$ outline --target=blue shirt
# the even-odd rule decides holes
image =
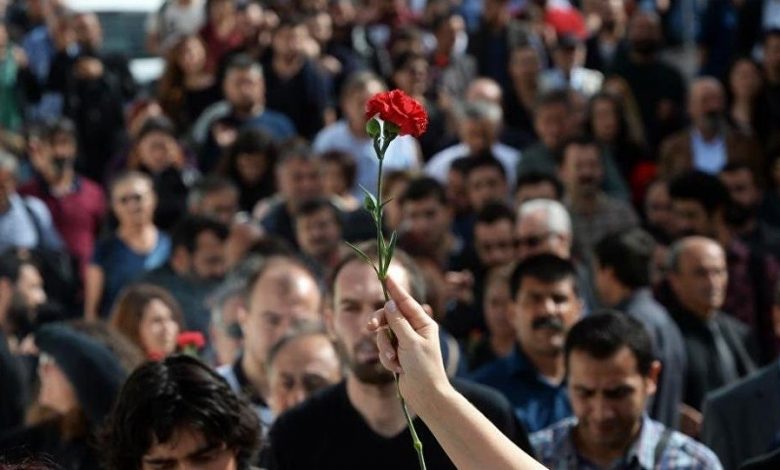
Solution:
[[[506,357],[498,359],[478,369],[473,374],[471,378],[475,381],[501,391],[512,404],[519,419],[521,419],[529,432],[535,432],[572,415],[565,382],[555,385],[546,380],[524,354],[519,347],[515,347],[513,353]]]
[[[154,248],[149,253],[139,253],[134,251],[115,235],[103,240],[96,245],[92,259],[92,263],[98,266],[103,270],[104,278],[104,286],[99,313],[103,316],[107,315],[121,289],[130,283],[136,280],[143,274],[161,266],[168,260],[171,250],[171,241],[168,235],[158,231],[158,239]]]
[[[659,447],[659,442],[667,428],[643,415],[639,436],[623,456],[606,468],[610,470],[646,469],[663,470],[719,470],[723,468],[717,456],[706,446],[676,431],[672,431],[666,444]],[[600,468],[579,454],[574,444],[572,433],[578,421],[573,416],[564,420],[547,429],[531,434],[530,440],[539,461],[546,467],[552,470],[600,470]]]

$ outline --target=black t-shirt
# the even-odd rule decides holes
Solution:
[[[396,437],[386,438],[375,433],[349,401],[346,389],[346,382],[342,382],[312,397],[307,401],[279,417],[270,432],[270,458],[269,467],[273,470],[314,469],[352,469],[393,470],[418,468],[418,464],[409,430],[405,429]],[[527,452],[531,451],[526,431],[517,419],[508,401],[495,390],[471,382],[455,379],[453,386],[515,443]],[[414,423],[423,447],[427,468],[431,470],[456,468],[421,419],[415,418]]]

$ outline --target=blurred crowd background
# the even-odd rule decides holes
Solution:
[[[572,414],[561,371],[527,380],[502,370],[500,364],[539,371],[554,340],[536,337],[543,328],[565,332],[580,318],[607,306],[626,311],[646,325],[663,366],[659,391],[647,410],[651,417],[710,445],[727,469],[780,445],[780,382],[766,388],[767,431],[759,436],[754,418],[733,421],[707,414],[713,392],[776,369],[780,337],[780,1],[763,0],[0,0],[0,358],[0,456],[16,442],[38,442],[18,430],[66,420],[53,434],[71,443],[95,431],[120,383],[109,379],[193,346],[203,362],[220,371],[234,390],[251,398],[265,424],[316,389],[339,381],[351,362],[338,353],[342,338],[318,324],[333,307],[335,278],[352,243],[376,238],[372,219],[362,208],[362,187],[376,192],[378,162],[365,129],[365,103],[372,94],[397,87],[424,104],[431,123],[423,137],[400,136],[388,150],[383,178],[384,224],[421,273],[412,284],[441,326],[447,373],[495,387],[510,401],[527,431],[538,431]],[[286,349],[277,342],[293,330],[333,353],[305,394],[293,397],[269,364]],[[523,303],[524,275],[550,286],[572,274],[571,290]],[[66,347],[42,346],[35,333],[52,324],[79,340]],[[76,408],[65,406],[53,369],[79,390]],[[111,350],[114,371],[95,365],[91,340]],[[107,374],[104,394],[88,374],[93,367]],[[724,428],[750,443],[723,442]],[[281,280],[263,283],[276,268]]]

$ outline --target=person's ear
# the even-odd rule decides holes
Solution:
[[[661,371],[663,367],[660,361],[654,360],[651,364],[650,369],[645,379],[647,391],[647,395],[652,395],[656,393],[658,383]]]

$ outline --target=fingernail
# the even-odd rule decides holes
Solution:
[[[394,359],[395,355],[395,353],[391,351],[387,351],[385,354],[387,358],[391,360]]]
[[[385,308],[386,312],[391,313],[396,313],[397,309],[397,307],[394,301],[392,300],[391,300],[386,303]]]
[[[374,318],[370,318],[368,322],[368,326],[373,328],[377,326],[378,323],[376,319]]]

